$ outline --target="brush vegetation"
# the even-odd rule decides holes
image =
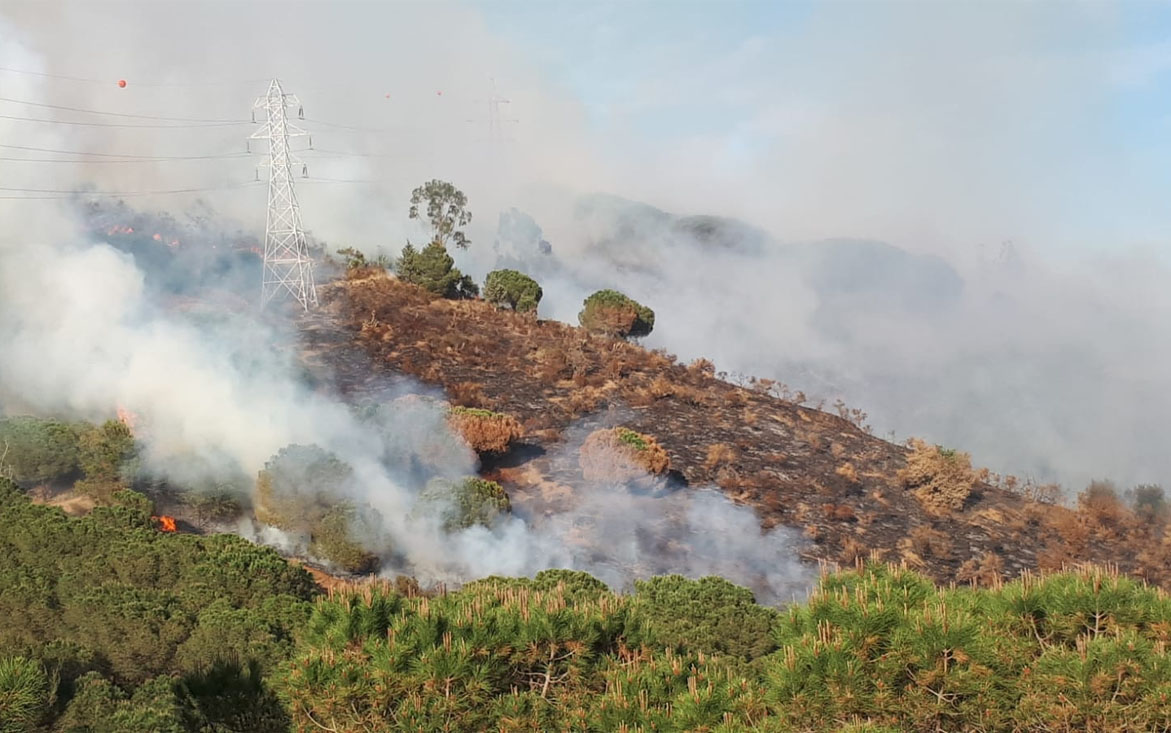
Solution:
[[[604,289],[593,293],[583,301],[583,308],[579,315],[579,322],[583,327],[592,332],[625,338],[646,336],[652,331],[655,320],[654,311],[620,292],[608,289]]]
[[[670,464],[666,452],[653,437],[624,427],[595,430],[587,437],[579,453],[579,464],[586,481],[623,482],[664,473]]]
[[[511,512],[511,504],[508,495],[498,483],[475,477],[469,477],[459,480],[436,478],[429,481],[419,496],[415,511],[420,516],[438,517],[444,530],[448,532],[454,532],[477,525],[491,527],[502,517]]]
[[[254,512],[256,520],[308,540],[309,553],[347,572],[356,573],[372,572],[378,568],[379,560],[373,549],[383,552],[388,550],[389,541],[381,531],[381,517],[373,507],[356,504],[350,497],[353,469],[333,454],[315,445],[292,444],[282,449],[269,460],[257,476],[254,493]]]
[[[1138,581],[1094,568],[1024,578],[989,588],[937,588],[928,578],[906,569],[877,563],[824,576],[808,600],[780,611],[756,605],[748,591],[720,579],[667,576],[639,582],[630,594],[617,594],[586,573],[558,570],[541,572],[534,579],[490,577],[451,593],[427,594],[411,583],[369,583],[321,597],[306,572],[237,537],[161,533],[151,527],[149,501],[129,491],[85,518],[68,518],[57,509],[32,504],[12,482],[0,481],[0,687],[0,730],[110,732],[451,730],[878,731],[1164,730],[1171,725],[1171,598]]]
[[[448,415],[448,423],[457,434],[477,453],[506,453],[512,443],[524,434],[520,423],[511,416],[485,409],[456,406],[450,409]]]
[[[484,289],[484,297],[487,302],[519,312],[535,312],[543,295],[540,285],[526,274],[509,269],[491,271],[486,277]]]

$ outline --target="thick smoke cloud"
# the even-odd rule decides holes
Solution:
[[[468,193],[474,213],[471,248],[457,264],[480,277],[496,263],[523,263],[543,278],[542,315],[571,321],[591,288],[616,286],[656,309],[659,319],[649,342],[686,358],[713,357],[721,369],[770,376],[829,400],[839,396],[868,411],[876,432],[917,435],[966,449],[995,470],[1061,480],[1075,489],[1094,476],[1127,482],[1162,481],[1171,471],[1162,443],[1171,409],[1166,364],[1166,263],[1145,249],[1171,224],[1144,162],[1117,148],[1103,117],[1120,85],[1138,95],[1166,70],[1165,49],[1128,46],[1119,40],[1123,12],[1107,5],[830,4],[784,26],[727,43],[702,32],[702,9],[664,15],[660,7],[523,10],[546,32],[521,36],[519,16],[469,5],[285,3],[275,19],[271,4],[73,3],[5,3],[0,52],[6,66],[129,82],[127,87],[3,75],[4,96],[82,108],[214,119],[240,119],[275,74],[303,99],[315,148],[366,155],[305,154],[312,177],[373,181],[369,184],[307,183],[299,188],[307,225],[325,242],[391,252],[423,234],[405,216],[410,188],[433,176],[453,180]],[[252,180],[254,159],[139,164],[5,164],[5,178],[29,187],[139,190],[235,184]],[[35,147],[161,155],[241,153],[249,125],[171,130],[54,126],[4,121],[2,141]],[[723,224],[720,244],[671,223],[655,210],[636,211],[620,229],[583,194],[601,191],[648,203],[664,211],[731,216],[756,226]],[[480,141],[489,72],[513,101],[515,144],[493,146]],[[57,232],[41,241],[77,241],[52,202],[23,202],[3,219],[9,232]],[[493,250],[499,213],[514,207],[532,216],[553,256],[507,245]],[[247,230],[262,229],[263,190],[259,187],[200,194]],[[838,237],[886,241],[929,263],[874,246],[856,257],[844,244],[824,249],[818,241]],[[571,58],[581,28],[596,28],[594,53]],[[625,66],[614,49],[641,47],[652,62]],[[184,212],[194,197],[167,196],[150,205]],[[16,115],[83,119],[63,112],[6,107]],[[598,77],[588,95],[567,68]],[[906,275],[874,277],[871,257]],[[731,4],[728,15],[756,16],[761,6]],[[1004,240],[1014,240],[1015,257],[999,256]]]

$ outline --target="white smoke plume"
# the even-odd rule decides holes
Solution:
[[[1158,338],[1169,315],[1166,259],[1153,249],[1171,223],[1139,160],[1110,149],[1101,116],[1120,84],[1140,96],[1166,73],[1165,48],[1118,41],[1124,11],[1104,4],[825,4],[784,30],[753,32],[724,47],[706,33],[703,7],[666,13],[663,6],[522,7],[543,32],[517,41],[486,8],[472,4],[334,3],[196,3],[7,2],[0,11],[0,58],[5,66],[101,82],[1,74],[3,96],[13,99],[133,114],[240,120],[274,75],[302,98],[316,148],[354,154],[306,153],[312,177],[370,181],[366,184],[307,183],[299,188],[307,225],[329,244],[391,253],[422,232],[405,215],[410,188],[433,176],[453,181],[468,193],[476,218],[458,265],[480,278],[495,264],[491,247],[499,211],[514,206],[534,216],[559,263],[543,276],[542,315],[571,321],[591,288],[618,287],[658,311],[656,330],[647,341],[686,358],[713,357],[719,368],[771,377],[831,400],[839,395],[868,412],[877,432],[916,435],[971,451],[994,470],[1064,480],[1073,490],[1096,476],[1128,483],[1164,480],[1171,468],[1163,443],[1171,413],[1167,339]],[[112,251],[84,252],[73,221],[51,201],[5,202],[5,314],[27,306],[39,277],[39,312],[21,332],[47,327],[68,306],[107,318],[149,323],[125,294],[143,286]],[[146,400],[167,397],[184,373],[222,372],[218,336],[181,325],[131,353],[84,322],[75,326],[78,346],[7,356],[2,368],[21,374],[20,397],[84,412],[135,395],[126,369],[149,370],[152,348],[186,355]],[[255,158],[104,164],[4,164],[4,185],[16,188],[142,190],[222,186],[252,180]],[[164,156],[241,153],[249,125],[174,129],[69,126],[2,120],[0,142],[38,148]],[[821,263],[784,245],[843,236],[885,240],[914,254],[941,258],[959,284],[941,297],[905,298],[951,278],[875,281],[869,260]],[[580,193],[609,192],[675,212],[731,215],[765,228],[764,238],[737,228],[728,249],[667,226],[653,210],[637,214],[634,234],[573,213]],[[287,418],[278,405],[302,393],[248,382],[242,392],[270,414],[230,448],[254,463],[277,439],[313,431],[319,419]],[[512,102],[514,144],[497,148],[480,141],[489,73]],[[255,187],[197,194],[253,232],[263,227],[263,189]],[[93,376],[55,380],[43,365],[68,364],[79,353],[92,363]],[[75,120],[104,118],[4,104],[6,115]],[[589,31],[597,43],[588,57],[557,50]],[[622,47],[638,48],[651,63],[613,68]],[[149,199],[152,208],[185,211],[194,195]],[[64,243],[77,258],[33,252],[35,242]],[[761,6],[729,3],[724,15],[755,20]],[[349,419],[324,400],[321,425]],[[1000,262],[994,253],[1013,239],[1018,258]],[[596,83],[586,95],[573,81],[579,68]],[[249,324],[236,323],[227,339],[251,340]],[[192,397],[188,407],[203,416],[214,401]],[[211,390],[220,401],[237,396],[229,382]],[[66,293],[62,272],[77,272],[77,293]],[[1071,155],[1091,143],[1100,155]],[[699,122],[680,133],[679,119]]]

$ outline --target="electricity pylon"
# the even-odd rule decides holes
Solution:
[[[264,109],[267,117],[262,127],[250,136],[249,140],[269,140],[269,159],[260,165],[269,169],[268,199],[261,299],[262,308],[278,296],[290,294],[307,310],[318,305],[312,262],[309,253],[293,182],[292,167],[300,164],[303,176],[308,174],[304,163],[291,152],[289,142],[290,137],[308,136],[308,132],[289,122],[288,109],[295,105],[298,110],[298,117],[303,119],[303,109],[297,96],[284,92],[279,81],[274,78],[265,95],[257,98],[253,108],[253,120],[257,109]]]
[[[511,100],[500,96],[497,92],[495,79],[490,77],[491,92],[487,100],[474,100],[478,103],[486,103],[487,111],[488,143],[514,142],[504,128],[504,123],[515,123],[519,120],[502,118],[501,105],[511,104]],[[475,120],[468,120],[469,123]]]

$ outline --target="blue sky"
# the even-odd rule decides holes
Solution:
[[[795,226],[797,232],[830,233],[826,217],[840,218],[842,234],[865,235],[868,225],[887,236],[931,236],[942,228],[962,229],[975,239],[1015,238],[1043,247],[1091,252],[1129,246],[1163,251],[1171,225],[1171,3],[647,2],[552,2],[476,2],[489,28],[510,42],[517,54],[539,68],[547,81],[579,99],[590,128],[649,170],[708,146],[699,167],[704,176],[770,193],[823,219],[817,226]],[[766,205],[745,205],[734,213],[761,218]],[[797,215],[794,211],[764,224],[782,228]],[[913,222],[917,205],[940,213]]]

